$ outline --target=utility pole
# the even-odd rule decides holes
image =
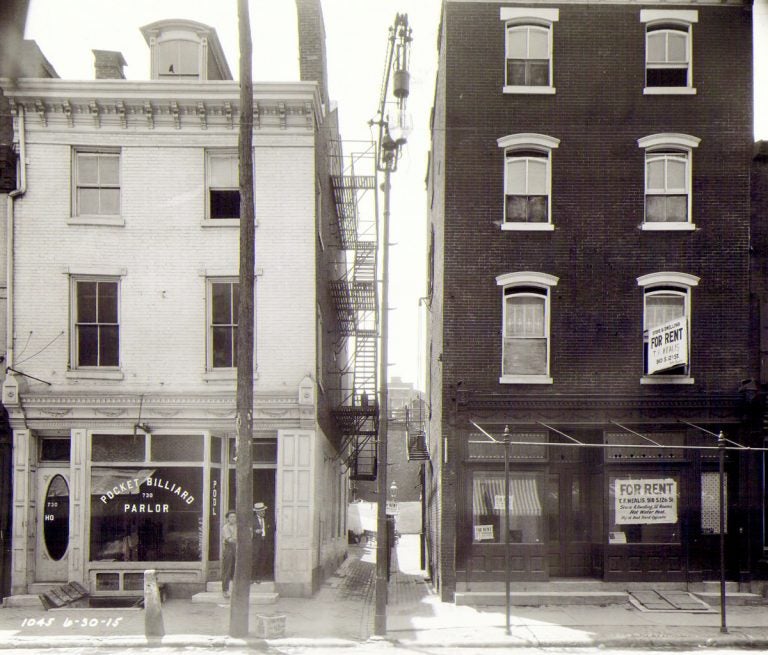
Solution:
[[[393,25],[389,30],[389,44],[377,118],[370,123],[379,127],[377,162],[377,170],[384,173],[384,181],[381,187],[384,195],[384,205],[381,229],[382,259],[382,291],[380,337],[379,414],[377,484],[377,540],[374,633],[379,636],[386,636],[386,609],[388,589],[388,558],[390,548],[386,509],[387,500],[388,378],[388,302],[389,234],[391,175],[396,170],[399,157],[411,127],[405,113],[405,106],[409,91],[409,74],[411,35],[407,14],[397,14]],[[389,80],[393,80],[393,101],[388,102]]]
[[[252,511],[253,479],[252,460],[253,394],[254,307],[255,235],[252,146],[253,124],[252,47],[248,0],[238,0],[238,14],[240,57],[239,67],[240,85],[240,112],[238,149],[239,161],[240,219],[239,300],[237,338],[237,406],[236,410],[237,446],[236,477],[237,552],[230,608],[230,635],[234,637],[246,637],[249,631],[248,620],[252,557]]]

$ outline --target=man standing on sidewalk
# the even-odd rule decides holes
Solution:
[[[237,530],[236,517],[236,513],[231,510],[226,515],[226,521],[222,529],[223,550],[222,563],[222,587],[224,598],[230,597],[229,587],[234,576],[236,553]]]
[[[267,540],[269,532],[269,528],[266,517],[266,512],[267,506],[262,502],[256,502],[253,507],[254,514],[253,535],[253,557],[252,576],[254,582],[259,583],[266,575],[266,560],[269,549]]]

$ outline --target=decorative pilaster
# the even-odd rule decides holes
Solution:
[[[90,497],[88,483],[87,431],[83,429],[72,429],[71,433],[70,452],[70,510],[69,551],[68,559],[69,569],[68,579],[78,581],[86,585],[84,565],[87,557],[87,546],[85,539],[87,532],[85,525],[87,513],[87,502]]]
[[[28,584],[33,580],[34,558],[36,531],[35,517],[36,501],[34,492],[36,471],[32,463],[31,434],[30,430],[23,429],[13,431],[13,513],[11,594],[27,594]]]

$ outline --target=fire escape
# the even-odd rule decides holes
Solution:
[[[341,452],[353,480],[375,480],[377,473],[377,444],[379,421],[377,370],[378,366],[378,307],[377,270],[378,232],[375,161],[375,144],[366,142],[356,144],[360,151],[351,154],[345,162],[341,143],[335,142],[333,155],[337,160],[331,180],[339,230],[341,259],[338,279],[331,282],[331,292],[338,316],[340,335],[336,354],[345,360],[341,368],[341,388],[340,403],[333,412],[342,436]]]

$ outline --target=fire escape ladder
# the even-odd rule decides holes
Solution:
[[[340,403],[333,412],[342,437],[340,457],[344,460],[352,480],[375,480],[377,472],[377,455],[379,412],[377,393],[378,354],[377,217],[375,162],[375,145],[367,142],[362,151],[351,155],[348,166],[344,166],[341,142],[330,148],[337,158],[331,165],[331,183],[336,211],[344,271],[330,285],[330,292],[337,312],[340,337],[339,352],[346,352],[347,357],[340,357],[341,367]],[[356,169],[371,170],[374,174],[357,174]]]

